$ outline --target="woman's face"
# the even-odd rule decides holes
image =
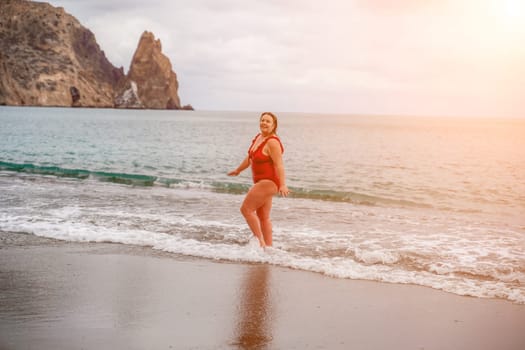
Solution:
[[[270,134],[274,131],[274,127],[275,127],[273,118],[269,115],[265,114],[260,119],[260,127],[261,133],[266,134]]]

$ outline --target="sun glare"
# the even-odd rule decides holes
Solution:
[[[506,28],[512,32],[525,33],[525,4],[524,0],[504,0],[504,18]]]
[[[512,20],[515,20],[524,19],[524,8],[523,1],[521,0],[505,0],[504,5],[504,9],[506,17]]]
[[[506,34],[507,35],[514,39],[521,38],[525,35],[525,0],[505,0],[500,3],[502,16],[501,15],[502,26],[505,30]]]

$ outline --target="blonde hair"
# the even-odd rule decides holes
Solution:
[[[274,127],[272,131],[272,133],[276,133],[277,131],[278,123],[278,119],[276,115],[271,112],[263,112],[260,116],[260,121],[264,115],[268,115],[272,118],[274,123]]]

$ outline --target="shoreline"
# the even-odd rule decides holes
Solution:
[[[23,234],[0,232],[0,349],[44,349],[67,348],[100,349],[251,349],[304,349],[311,348],[334,349],[482,349],[519,350],[525,348],[525,306],[502,300],[461,296],[420,286],[332,278],[316,273],[269,265],[236,263],[181,256],[141,247],[109,243],[72,243]]]

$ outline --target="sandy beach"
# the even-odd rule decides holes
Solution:
[[[525,306],[501,300],[463,297],[423,287],[329,278],[319,274],[265,265],[238,264],[190,258],[154,251],[148,248],[113,244],[67,243],[28,235],[2,232],[0,236],[0,349],[432,349],[521,350],[525,348]]]

